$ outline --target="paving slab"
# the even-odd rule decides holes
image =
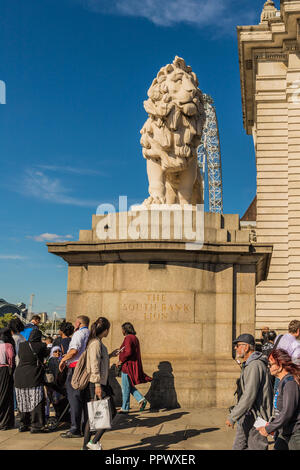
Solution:
[[[135,427],[132,433],[133,434],[136,436],[137,435],[159,435],[161,432],[163,425],[161,424],[157,426],[148,427],[144,426],[141,422],[141,424]]]
[[[134,409],[127,415],[119,414],[115,419],[113,429],[106,432],[101,440],[104,450],[122,450],[126,451],[137,450],[231,450],[236,431],[225,427],[225,421],[228,413],[227,409],[213,408],[211,409],[178,409],[158,411],[147,410],[143,412]],[[83,438],[77,439],[65,439],[59,436],[65,428],[58,429],[53,432],[45,434],[30,434],[30,432],[20,433],[17,428],[6,431],[0,431],[0,450],[68,450],[72,451],[81,450],[83,443]],[[16,418],[16,427],[18,422]]]

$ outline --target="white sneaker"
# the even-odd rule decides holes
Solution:
[[[99,442],[95,443],[94,443],[91,441],[89,441],[86,446],[88,449],[93,450],[102,450],[102,447],[100,443]]]

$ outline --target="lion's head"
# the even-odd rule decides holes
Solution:
[[[198,87],[198,80],[196,75],[182,58],[175,57],[174,61],[161,69],[152,84],[148,92],[149,99],[143,103],[149,117],[141,131],[142,136],[141,141],[144,157],[160,161],[162,166],[165,170],[176,171],[183,169],[187,166],[187,158],[196,157],[197,149],[201,141],[202,133],[205,117],[202,93]]]

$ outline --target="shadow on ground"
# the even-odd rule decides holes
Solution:
[[[151,412],[149,412],[149,418],[146,413],[142,415],[142,418],[140,414],[134,414],[132,413],[127,415],[123,414],[121,415],[119,414],[116,422],[113,428],[115,430],[141,426],[150,428],[164,424],[168,422],[180,419],[182,416],[190,414],[187,412],[176,412],[172,414],[163,416],[151,416]]]
[[[149,401],[151,409],[173,409],[180,408],[180,405],[177,400],[177,395],[175,387],[175,377],[174,379],[172,364],[168,361],[161,361],[158,365],[158,370],[152,373],[153,377],[150,388],[145,396],[145,398]]]
[[[127,445],[113,449],[111,449],[112,451],[121,450],[127,450],[132,449],[139,450],[168,450],[169,446],[178,444],[190,438],[195,437],[201,434],[206,433],[212,432],[221,429],[219,428],[207,428],[200,430],[192,429],[181,431],[176,431],[173,433],[165,434],[161,434],[154,436],[143,438],[136,444]]]

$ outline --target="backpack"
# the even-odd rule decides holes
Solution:
[[[71,386],[76,390],[84,390],[87,386],[89,382],[90,374],[87,370],[87,350],[85,350],[81,355],[74,369],[73,375],[71,381]]]
[[[279,387],[277,387],[277,389],[273,399],[273,410],[275,413],[275,414],[279,413],[277,407],[277,403],[279,392]],[[286,376],[288,377],[284,377],[282,381],[282,385],[281,392],[283,391],[284,387],[285,386],[287,382],[295,380],[294,379],[294,377],[290,376]]]
[[[280,341],[283,336],[283,334],[279,335],[274,345],[274,346],[271,351],[275,351],[273,350],[277,349],[277,347]]]
[[[21,333],[21,335],[26,339],[24,340],[28,341],[30,335],[33,329],[36,328],[38,328],[33,325],[33,324],[29,323],[31,324],[25,325],[24,329]]]

